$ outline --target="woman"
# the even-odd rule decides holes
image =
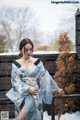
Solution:
[[[34,48],[33,44],[31,40],[27,38],[24,38],[20,43],[19,49],[20,51],[20,58],[16,60],[12,63],[12,69],[11,78],[12,88],[8,91],[6,95],[9,99],[13,101],[16,107],[15,114],[16,112],[16,120],[43,120],[42,102],[46,103],[51,104],[53,95],[53,92],[56,91],[60,93],[62,95],[64,94],[63,90],[59,88],[48,72],[44,67],[42,62],[41,62],[39,58],[36,58],[32,57],[32,53]],[[34,80],[32,79],[33,77],[35,82],[37,79],[37,85],[30,85],[29,81],[26,80],[30,79],[28,80]]]

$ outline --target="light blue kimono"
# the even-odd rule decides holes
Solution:
[[[12,62],[12,68],[11,79],[12,87],[6,94],[7,97],[13,102],[14,102],[14,103],[16,107],[15,114],[16,112],[16,120],[19,113],[21,108],[22,109],[24,106],[25,110],[25,120],[43,120],[43,116],[42,105],[43,101],[47,104],[51,104],[53,97],[53,92],[57,91],[59,88],[48,72],[44,67],[42,62],[38,59],[34,63],[31,69],[27,70],[29,71],[24,70],[24,69],[20,64],[15,61],[14,62],[13,64]],[[37,79],[37,83],[39,88],[36,98],[35,98],[27,91],[30,86],[31,85],[27,84],[26,80],[22,79],[25,77],[32,77]]]

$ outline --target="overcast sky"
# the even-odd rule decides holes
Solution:
[[[0,0],[0,4],[5,4],[7,6],[14,6],[21,7],[25,7],[29,5],[36,13],[36,14],[39,18],[40,22],[40,29],[44,32],[49,33],[47,32],[51,33],[49,32],[54,32],[53,35],[58,29],[60,30],[59,26],[60,22],[62,22],[63,19],[69,20],[67,19],[70,18],[72,15],[72,19],[75,20],[75,14],[76,10],[79,5],[80,4],[66,4],[68,3],[64,4],[51,4],[51,0]],[[56,0],[54,1],[58,1],[60,0]]]

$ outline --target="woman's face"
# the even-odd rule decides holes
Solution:
[[[28,43],[29,44],[27,44],[23,47],[22,52],[23,56],[27,57],[28,59],[32,54],[33,50],[32,45]]]

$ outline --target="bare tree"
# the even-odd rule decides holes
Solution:
[[[7,43],[6,47],[10,48],[9,49],[9,51],[18,51],[18,48],[17,50],[20,40],[24,37],[28,37],[33,39],[37,39],[39,35],[40,35],[38,30],[37,30],[39,26],[38,19],[36,16],[36,15],[30,7],[23,8],[5,7],[1,7],[0,10],[0,30],[1,34],[5,35],[6,37]]]
[[[71,39],[75,46],[75,14],[77,11],[79,7],[80,9],[80,4],[71,4],[70,7],[65,7],[65,11],[70,14],[67,15],[69,16],[62,16],[62,17],[58,25],[58,31],[63,32],[63,31],[67,31],[68,32]]]

